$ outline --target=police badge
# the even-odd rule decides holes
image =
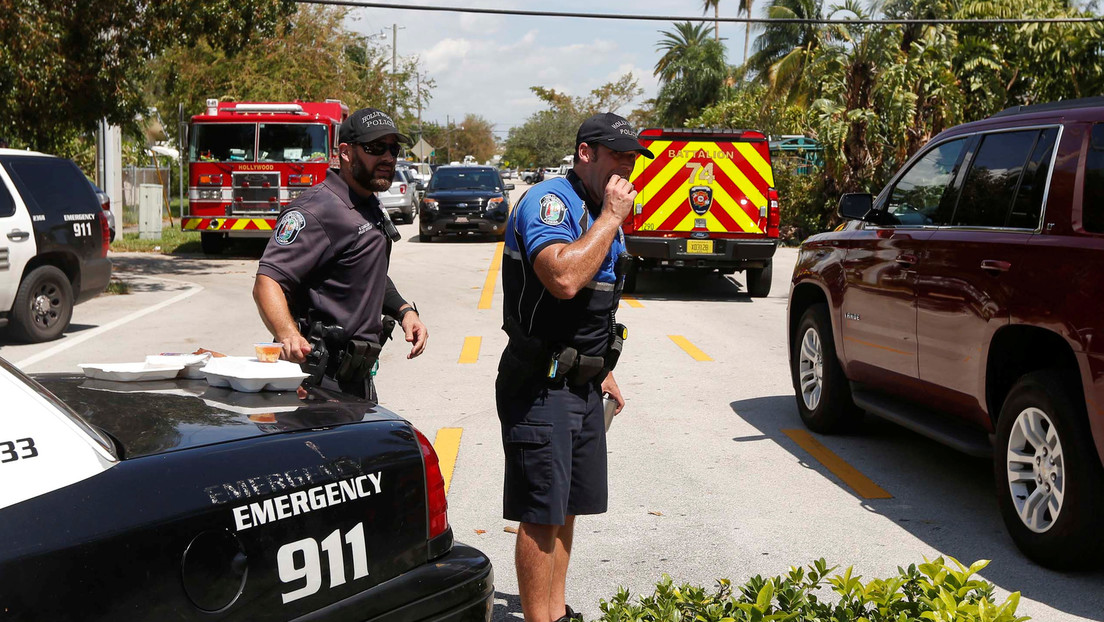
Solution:
[[[297,211],[291,211],[284,215],[278,223],[274,232],[274,238],[277,244],[281,246],[286,246],[292,243],[296,238],[299,231],[304,228],[306,224],[304,216]]]
[[[690,204],[694,212],[700,215],[704,215],[708,211],[711,206],[713,201],[712,192],[712,188],[708,186],[692,186],[689,191]]]
[[[559,197],[554,194],[549,193],[541,197],[540,202],[540,217],[541,221],[548,225],[556,226],[562,223],[566,215],[566,206]]]

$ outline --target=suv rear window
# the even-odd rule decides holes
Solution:
[[[71,160],[51,157],[22,157],[8,160],[6,166],[30,212],[35,215],[46,215],[48,221],[61,221],[64,214],[84,213],[83,214],[99,212],[99,204],[86,178]]]
[[[0,179],[0,217],[9,217],[15,214],[15,206],[14,201],[5,183]]]
[[[1091,142],[1085,166],[1085,182],[1082,203],[1082,212],[1083,228],[1087,231],[1098,233],[1104,233],[1104,122],[1093,126],[1091,133]]]
[[[1057,133],[1056,127],[1046,129],[995,133],[984,135],[966,177],[952,222],[952,226],[983,227],[1015,227],[1032,229],[1037,228],[1053,146]]]

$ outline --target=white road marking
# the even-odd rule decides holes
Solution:
[[[18,368],[22,369],[82,343],[113,329],[183,300],[203,290],[202,286],[189,283],[190,288],[174,297],[149,307],[108,323],[93,330],[71,339],[67,339],[62,343],[24,359],[13,363]],[[184,282],[165,279],[155,279],[179,284]]]

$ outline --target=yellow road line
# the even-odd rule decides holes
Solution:
[[[440,428],[437,433],[434,443],[434,449],[437,454],[441,471],[444,481],[444,488],[447,495],[458,454],[462,432],[462,428]]]
[[[886,499],[893,498],[890,494],[822,444],[807,431],[802,429],[782,429],[783,433],[805,450],[858,494],[865,499]]]
[[[639,308],[643,308],[644,305],[632,296],[623,295],[620,300],[630,307]]]
[[[465,338],[464,344],[459,358],[458,363],[463,364],[469,364],[476,363],[478,359],[481,346],[482,337],[478,336],[470,336]]]
[[[668,335],[669,338],[677,345],[690,355],[694,360],[701,361],[712,361],[713,359],[691,343],[688,339],[680,335]]]
[[[496,249],[483,287],[481,296],[477,308],[480,310],[491,309],[492,305],[495,288],[501,266],[504,242],[500,242],[496,244]]]

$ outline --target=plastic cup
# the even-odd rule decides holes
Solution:
[[[255,343],[254,345],[257,359],[259,362],[274,363],[278,360],[282,350],[282,343],[267,342],[265,343]]]

